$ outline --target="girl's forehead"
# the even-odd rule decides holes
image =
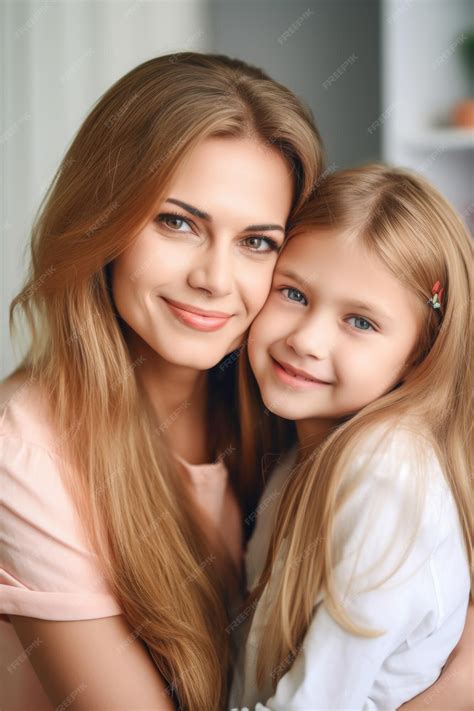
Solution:
[[[340,244],[363,246],[364,241],[359,230],[352,227],[342,226],[338,227],[334,226],[316,225],[308,223],[307,225],[298,225],[289,230],[285,243],[285,247],[303,239],[316,241],[321,240],[335,240]]]
[[[279,254],[278,263],[282,262],[297,261],[306,262],[308,266],[317,259],[322,258],[323,254],[327,256],[331,254],[337,255],[339,259],[344,258],[351,259],[354,251],[365,259],[369,256],[369,252],[362,240],[358,238],[354,231],[333,228],[319,227],[308,225],[307,229],[303,228],[292,234],[286,240]]]

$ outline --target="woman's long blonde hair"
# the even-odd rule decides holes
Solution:
[[[285,557],[281,574],[277,582],[274,601],[265,613],[270,623],[265,626],[260,645],[257,667],[257,678],[260,685],[271,676],[274,686],[293,660],[309,626],[318,594],[324,594],[326,604],[337,622],[350,632],[370,636],[378,632],[364,630],[350,619],[339,599],[334,586],[332,536],[334,520],[348,493],[343,473],[355,458],[358,444],[377,431],[377,427],[396,422],[417,423],[436,452],[457,504],[471,570],[473,530],[471,489],[472,485],[472,244],[462,221],[444,198],[426,181],[410,172],[376,164],[332,174],[323,180],[305,206],[299,211],[289,232],[289,238],[321,229],[347,232],[381,259],[385,266],[419,298],[420,308],[425,309],[425,323],[413,356],[414,366],[402,382],[386,394],[338,424],[319,449],[294,469],[280,503],[265,566],[258,584],[245,604],[253,609],[270,579],[273,567],[284,543]],[[426,304],[433,285],[439,280],[445,288],[443,316]],[[374,444],[383,444],[383,439],[374,438]],[[299,561],[296,574],[293,561]]]
[[[31,337],[30,348],[15,372],[28,374],[46,392],[65,457],[75,473],[70,485],[88,533],[127,621],[147,645],[170,689],[174,689],[183,710],[222,709],[227,694],[229,649],[223,587],[213,566],[203,564],[209,551],[161,431],[157,428],[146,393],[141,390],[119,320],[111,296],[109,264],[128,247],[156,212],[169,180],[195,145],[209,136],[250,137],[281,152],[292,169],[295,187],[293,208],[297,208],[310,192],[322,169],[321,143],[309,111],[290,91],[256,68],[228,57],[187,52],[148,60],[117,81],[97,102],[74,138],[39,209],[32,231],[30,272],[27,281],[10,306],[10,327],[13,336],[18,308],[25,317]],[[243,411],[240,417],[234,363],[209,371],[210,403],[208,424],[214,457],[225,451],[234,486],[244,502],[249,487],[249,508],[258,494],[251,480],[264,447],[259,435],[271,434],[275,447],[279,430],[265,421],[262,433],[249,427],[247,411],[252,401],[242,388]],[[239,479],[239,471],[247,471],[246,478]]]

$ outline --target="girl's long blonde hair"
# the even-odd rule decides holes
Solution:
[[[309,110],[288,90],[256,68],[228,57],[187,52],[148,60],[117,81],[97,102],[74,138],[39,209],[32,231],[30,272],[27,281],[10,306],[10,328],[13,336],[18,308],[26,318],[32,343],[15,373],[25,373],[46,393],[63,453],[75,478],[68,482],[112,590],[133,630],[145,641],[170,689],[176,689],[180,707],[188,710],[221,709],[225,703],[228,682],[229,638],[223,588],[213,565],[203,565],[209,550],[162,433],[154,419],[146,393],[141,390],[131,358],[111,295],[109,264],[126,249],[156,212],[169,182],[192,148],[209,136],[248,137],[281,151],[294,175],[294,209],[309,195],[322,167],[321,144]],[[233,361],[209,371],[210,400],[208,426],[213,455],[225,454],[232,481],[242,501],[251,509],[258,494],[251,476],[258,468],[265,441],[274,447],[285,440],[266,418],[261,430],[252,428],[247,420],[253,397],[243,387],[241,415]]]
[[[434,448],[456,501],[471,571],[473,530],[471,489],[472,485],[472,244],[462,221],[444,198],[426,181],[410,172],[376,164],[332,174],[323,180],[305,206],[297,213],[288,238],[322,229],[347,232],[381,259],[388,269],[419,297],[420,308],[425,310],[425,321],[413,357],[414,366],[401,383],[351,417],[344,418],[318,449],[293,470],[280,502],[270,546],[262,576],[245,604],[254,608],[270,578],[274,564],[284,544],[285,558],[272,603],[265,613],[270,622],[263,630],[257,665],[257,678],[260,685],[271,676],[274,687],[297,653],[310,623],[318,594],[324,594],[326,604],[337,622],[352,633],[371,636],[378,632],[365,630],[352,621],[338,598],[334,583],[332,537],[335,515],[349,495],[344,473],[355,458],[358,444],[377,431],[388,432],[382,425],[397,422],[413,423]],[[445,288],[443,316],[426,304],[433,285],[439,280]],[[383,439],[374,438],[374,445],[383,444]],[[293,561],[299,561],[296,574]]]

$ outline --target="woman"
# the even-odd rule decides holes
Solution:
[[[2,416],[0,470],[6,502],[2,536],[2,609],[6,656],[3,706],[43,709],[74,703],[78,709],[129,708],[173,709],[175,699],[186,709],[222,709],[226,700],[229,663],[226,604],[232,609],[238,587],[240,526],[237,500],[251,511],[259,493],[255,475],[263,452],[279,452],[288,440],[284,429],[262,416],[260,429],[249,416],[258,403],[245,385],[237,398],[234,372],[246,330],[264,303],[288,216],[306,197],[322,169],[320,138],[306,110],[290,92],[245,63],[221,57],[185,53],[147,61],[122,78],[102,97],[84,123],[66,155],[34,227],[30,279],[12,304],[11,317],[21,305],[31,326],[33,341],[25,360],[2,388],[2,400],[8,401]],[[228,533],[221,547],[216,540],[218,528]],[[10,621],[23,646],[16,648]],[[233,485],[226,487],[227,468]]]
[[[174,694],[186,709],[220,709],[226,700],[229,652],[225,600],[237,598],[236,578],[240,571],[241,534],[238,496],[251,502],[241,470],[251,479],[263,445],[260,432],[241,426],[235,416],[234,364],[216,365],[237,347],[265,300],[290,211],[304,199],[321,170],[321,142],[308,112],[292,93],[249,65],[225,58],[186,53],[149,60],[120,79],[95,105],[68,151],[33,230],[31,276],[11,308],[22,307],[31,323],[33,340],[29,353],[1,396],[10,401],[3,415],[1,469],[6,498],[1,568],[5,568],[2,614],[8,614],[26,650],[37,637],[43,643],[6,675],[3,705],[49,709],[74,693],[76,708],[172,708]],[[216,533],[222,517],[228,527],[227,546],[220,550]],[[37,701],[41,690],[27,670],[31,662],[45,690],[42,707]],[[9,636],[6,659],[8,667],[20,653]],[[81,525],[70,526],[77,508]],[[233,486],[224,487],[229,467]]]

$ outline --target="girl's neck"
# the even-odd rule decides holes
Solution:
[[[334,419],[313,418],[296,421],[296,426],[298,445],[298,458],[300,460],[322,444],[337,423]]]

